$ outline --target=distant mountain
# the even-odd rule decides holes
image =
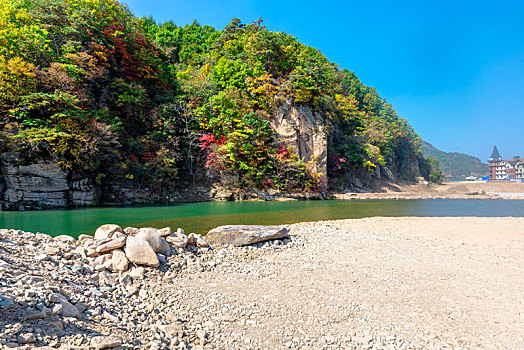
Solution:
[[[453,152],[445,152],[438,149],[426,141],[423,141],[422,150],[425,157],[431,156],[439,160],[440,164],[440,170],[447,176],[461,178],[468,176],[472,174],[476,176],[486,176],[489,170],[489,166],[481,161],[479,158],[465,154]]]

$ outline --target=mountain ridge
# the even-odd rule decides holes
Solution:
[[[475,176],[485,176],[488,174],[489,168],[488,164],[482,163],[482,161],[477,157],[462,153],[456,152],[446,152],[438,149],[427,141],[422,141],[422,150],[425,157],[431,156],[437,159],[440,163],[440,170],[448,177],[464,178],[472,175]]]

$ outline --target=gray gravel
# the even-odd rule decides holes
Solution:
[[[44,236],[10,230],[0,230],[0,345],[7,347],[51,346],[57,348],[100,348],[107,347],[157,349],[384,349],[524,349],[523,327],[524,303],[523,258],[523,219],[473,218],[459,222],[457,218],[374,218],[369,219],[293,224],[290,239],[268,242],[246,247],[179,250],[155,268],[136,267],[125,273],[95,270],[74,254],[74,245]],[[465,231],[479,226],[513,233],[504,235],[499,239],[487,238]],[[447,233],[457,231],[457,236],[447,237]]]

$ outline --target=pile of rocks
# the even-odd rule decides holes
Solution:
[[[203,236],[192,233],[187,236],[181,228],[172,233],[170,229],[122,227],[110,224],[99,227],[93,236],[82,235],[77,239],[67,236],[52,237],[46,234],[25,232],[17,230],[0,230],[0,348],[10,348],[44,346],[59,348],[102,348],[201,349],[213,348],[214,333],[207,325],[209,321],[198,316],[198,312],[176,295],[176,289],[172,287],[183,276],[190,278],[196,274],[215,271],[218,263],[228,266],[239,263],[242,256],[231,257],[229,264],[224,261],[225,252],[235,248],[231,244],[214,251]],[[252,233],[246,232],[246,239],[253,240]],[[263,245],[257,243],[251,250]]]
[[[192,232],[188,237],[180,227],[176,233],[172,233],[169,227],[161,229],[151,228],[142,228],[126,227],[123,231],[120,226],[113,224],[107,224],[98,228],[93,236],[85,235],[80,236],[74,252],[86,260],[98,271],[107,269],[117,272],[123,272],[127,270],[130,263],[158,268],[160,260],[164,261],[174,253],[173,249],[184,249],[188,246],[210,247],[204,238]],[[70,236],[60,236],[56,238],[66,240],[72,241]]]
[[[74,348],[87,346],[100,349],[117,347],[132,348],[146,346],[150,348],[176,347],[183,348],[195,346],[195,338],[202,347],[208,340],[202,340],[189,332],[181,320],[169,312],[155,312],[153,300],[157,301],[158,295],[152,293],[149,278],[159,278],[159,286],[175,278],[177,273],[187,265],[187,260],[196,260],[200,255],[210,253],[211,249],[203,237],[193,233],[187,236],[180,227],[175,234],[168,228],[161,229],[128,227],[124,229],[117,225],[109,224],[97,229],[94,236],[82,235],[76,240],[69,236],[52,237],[41,233],[36,234],[15,230],[0,230],[0,347],[43,346]],[[129,330],[129,336],[115,335],[115,330]],[[148,271],[139,265],[160,268]]]

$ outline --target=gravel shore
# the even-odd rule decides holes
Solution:
[[[460,182],[456,183],[450,182],[439,184],[426,184],[422,183],[414,184],[391,184],[380,189],[374,192],[356,193],[333,193],[335,199],[434,199],[501,199],[524,200],[524,183],[520,183],[504,181],[483,182]]]
[[[121,274],[93,268],[73,253],[76,243],[14,230],[0,230],[0,347],[106,348],[169,349],[390,349],[520,349],[524,347],[524,281],[523,276],[524,218],[369,218],[365,219],[316,222],[291,225],[290,238],[243,247],[181,249],[154,268],[135,267]]]

